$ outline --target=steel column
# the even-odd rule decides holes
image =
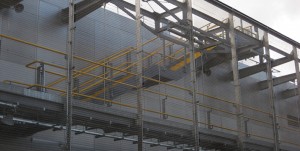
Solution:
[[[40,63],[40,65],[41,66],[37,67],[36,73],[37,71],[36,76],[36,82],[37,84],[43,86],[41,87],[37,87],[37,91],[46,92],[46,89],[44,88],[45,84],[45,67],[44,63]]]
[[[166,46],[165,39],[162,38],[163,50],[163,68],[165,71],[166,67]]]
[[[234,86],[235,96],[235,104],[237,117],[237,122],[238,136],[237,140],[238,148],[242,151],[244,150],[243,140],[244,138],[242,130],[242,123],[243,119],[242,118],[243,116],[241,104],[242,104],[241,99],[241,91],[239,77],[238,63],[238,59],[237,52],[236,43],[235,38],[236,40],[234,25],[233,14],[229,14],[229,35],[231,46],[232,61],[231,62],[233,73]]]
[[[192,8],[192,0],[186,0],[187,10],[187,21],[189,28],[188,27],[189,39],[189,44],[188,48],[190,49],[190,72],[191,76],[192,92],[193,111],[193,132],[195,144],[194,149],[195,151],[199,151],[200,142],[198,124],[198,108],[197,95],[196,76],[195,54],[194,45],[193,25]]]
[[[264,38],[265,54],[267,58],[267,64],[266,62],[267,68],[267,79],[268,83],[269,97],[269,102],[271,107],[272,113],[272,119],[273,129],[274,147],[274,151],[279,151],[279,143],[277,119],[276,115],[276,111],[274,97],[273,85],[272,70],[271,60],[269,46],[268,34],[266,31],[264,34]]]
[[[297,84],[298,90],[298,94],[300,94],[300,74],[299,69],[298,54],[297,49],[294,45],[293,47],[293,52],[294,58],[295,68],[296,74]],[[300,101],[300,95],[297,97],[299,97],[298,101]]]
[[[296,46],[293,46],[293,52],[295,67],[296,74],[297,84],[298,100],[297,99],[298,114],[298,123],[300,119],[300,112],[299,114],[300,106],[300,94],[299,96],[300,92],[300,77],[299,66],[298,57],[299,59],[298,55],[297,48]]]
[[[143,105],[141,93],[142,93],[142,85],[143,81],[142,74],[143,69],[142,54],[141,34],[141,11],[140,0],[135,0],[136,16],[136,46],[137,64],[137,87],[137,118],[138,136],[138,151],[142,151],[143,149]]]
[[[66,139],[65,150],[67,151],[71,151],[71,140],[72,122],[72,112],[73,92],[73,68],[74,70],[73,63],[73,50],[74,32],[75,28],[74,17],[74,0],[69,0],[69,20],[68,29],[67,48],[67,84],[66,103]]]

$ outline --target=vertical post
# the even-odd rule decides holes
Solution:
[[[266,58],[267,64],[267,78],[268,84],[269,98],[269,102],[271,107],[272,113],[272,123],[273,129],[274,147],[274,151],[279,151],[279,141],[278,130],[278,126],[276,114],[275,102],[274,100],[273,83],[272,71],[271,60],[269,46],[268,34],[265,30],[264,35],[264,40],[263,38],[264,43],[265,51],[267,59]]]
[[[242,32],[244,33],[243,21],[244,20],[240,19],[241,29]]]
[[[129,53],[127,53],[126,57],[127,63],[126,68],[127,66],[127,72],[131,72],[131,68],[129,66],[131,65],[132,61],[132,56],[130,55],[132,55],[130,51]]]
[[[183,72],[186,73],[187,71],[187,47],[184,47],[184,68]]]
[[[103,82],[103,89],[104,91],[103,96],[104,100],[105,100],[107,99],[107,88],[106,90],[107,85],[106,78],[108,77],[107,74],[107,69],[108,71],[107,66],[109,66],[109,63],[105,63],[105,67],[104,65],[102,69],[104,70],[102,70],[103,72],[103,79],[104,77]],[[107,101],[104,101],[103,104],[107,103],[105,102]],[[105,62],[109,62],[107,61],[105,60]]]
[[[186,0],[187,6],[187,21],[189,29],[188,28],[189,38],[189,45],[188,47],[190,51],[190,72],[191,76],[192,94],[193,112],[193,132],[195,144],[194,149],[195,151],[199,151],[200,142],[198,126],[198,106],[197,97],[196,74],[195,55],[194,49],[194,45],[193,28],[192,6],[192,0]]]
[[[163,68],[165,71],[166,65],[166,46],[165,39],[162,39],[163,51]]]
[[[72,119],[72,109],[73,89],[73,49],[74,29],[74,0],[69,0],[69,14],[68,29],[67,48],[67,85],[66,104],[66,135],[65,150],[67,151],[71,151],[71,139]]]
[[[169,48],[169,54],[167,55],[172,56],[173,56],[173,45],[170,45]],[[169,63],[172,63],[174,61],[171,57]]]
[[[40,65],[41,66],[37,67],[36,76],[37,76],[36,81],[36,83],[41,86],[37,87],[37,91],[45,92],[46,90],[44,86],[45,86],[45,68],[44,63],[40,63]]]
[[[237,118],[236,116],[237,121],[237,125],[238,135],[237,142],[239,150],[243,151],[244,150],[243,143],[243,139],[242,124],[243,118],[242,120],[243,115],[241,105],[241,91],[239,78],[238,63],[238,56],[237,56],[235,36],[233,14],[230,13],[229,16],[229,35],[231,47],[231,51],[232,57],[231,63],[233,72],[234,88],[235,92],[235,104],[236,112]]]
[[[66,129],[66,139],[65,150],[67,151],[71,151],[71,138],[72,118],[72,110],[73,90],[73,50],[74,32],[75,28],[74,17],[74,0],[69,0],[69,14],[68,29],[67,48],[67,85],[66,104]]]
[[[248,130],[248,124],[249,120],[247,119],[245,120],[244,121],[244,125],[246,137],[250,137],[250,134]]]
[[[298,56],[297,47],[295,46],[293,46],[293,52],[295,67],[296,74],[297,84],[298,100],[297,99],[298,114],[298,122],[300,122],[299,119],[300,121],[300,116],[299,112],[300,108],[300,76]]]
[[[77,93],[79,93],[79,90],[80,82],[79,78],[73,78],[74,83],[73,86],[73,91]],[[77,98],[76,96],[75,98]]]
[[[212,129],[213,127],[213,125],[211,125],[211,114],[212,110],[211,108],[208,112],[207,110],[207,125],[208,129]]]
[[[110,100],[113,100],[114,94],[113,87],[112,89],[113,81],[110,81],[108,86],[108,90],[109,96],[108,96]],[[113,73],[113,69],[109,68],[107,72],[110,72],[108,74],[108,78],[111,79],[115,78],[114,77]],[[107,107],[111,107],[112,106],[112,102],[106,102]],[[108,63],[109,66],[113,67],[113,63]]]
[[[142,151],[143,149],[143,104],[141,95],[142,89],[143,78],[142,77],[143,65],[142,58],[142,54],[141,35],[141,24],[140,5],[140,0],[135,0],[136,12],[136,45],[137,63],[137,83],[138,81],[137,88],[137,118],[138,136],[138,151]]]

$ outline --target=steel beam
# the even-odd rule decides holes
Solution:
[[[170,14],[170,13],[174,13],[175,14],[180,12],[183,10],[179,7],[176,7],[172,9],[168,11],[170,12],[165,12],[159,15],[159,18],[165,18],[171,15]]]
[[[239,78],[238,65],[238,60],[236,44],[236,39],[234,25],[233,14],[229,14],[229,34],[231,46],[231,53],[232,57],[231,62],[233,73],[234,86],[235,96],[235,104],[236,102],[235,110],[237,116],[236,117],[238,135],[237,139],[238,149],[242,151],[244,151],[244,141],[243,143],[244,138],[242,126],[243,118],[242,119],[243,113],[242,108],[241,103],[242,105],[241,98],[241,90]]]
[[[274,51],[284,56],[291,56],[291,54],[284,52],[286,51],[281,50],[278,48],[274,46],[270,45],[269,48]]]
[[[262,47],[262,45],[253,44],[249,44],[249,45],[238,48],[238,53],[240,54],[245,53],[249,53],[252,51],[250,50],[257,49],[258,49]]]
[[[291,57],[293,57],[293,50],[290,54],[274,46],[270,45],[270,49],[284,56]],[[294,59],[297,60],[299,63],[300,61],[300,59],[298,58]]]
[[[228,24],[226,24],[206,14],[195,9],[193,9],[193,14],[202,18],[219,26],[225,29],[226,30],[228,30],[229,27]]]
[[[166,11],[164,12],[167,12],[169,14],[175,19],[179,22],[183,22],[182,21],[175,13],[170,11],[167,7],[157,0],[151,0],[153,1],[160,7]]]
[[[282,92],[281,91],[281,96],[283,99],[287,99],[298,95],[300,94],[298,91],[298,88],[293,88],[295,89],[288,89]]]
[[[185,46],[189,45],[185,42],[180,40],[178,40],[178,38],[168,35],[166,35],[162,33],[157,33],[158,32],[154,29],[145,24],[146,23],[141,22],[141,23],[143,26],[144,27],[148,30],[155,35],[157,35],[158,34],[159,36],[160,37],[171,42],[184,46]],[[119,8],[128,15],[132,18],[135,19],[135,16],[130,12],[122,6],[120,4],[120,6],[118,5]]]
[[[142,62],[143,57],[142,44],[141,39],[142,41],[141,34],[141,4],[140,0],[135,0],[135,5],[136,19],[135,17],[136,23],[136,47],[137,67],[137,115],[138,141],[137,140],[138,146],[138,151],[143,151],[143,139],[144,135],[143,128],[143,102],[142,97],[143,79],[142,75],[143,69],[143,60]]]
[[[270,53],[269,46],[268,33],[266,32],[264,32],[264,36],[263,38],[265,50],[265,54],[267,59],[266,59],[267,61],[265,65],[266,65],[267,71],[266,70],[268,85],[269,97],[269,101],[272,113],[272,119],[273,135],[274,147],[274,151],[278,151],[280,150],[279,141],[278,125],[276,112],[276,108],[274,98],[273,84],[272,75],[272,69]]]
[[[69,15],[68,20],[69,18],[68,25],[68,30],[67,49],[67,73],[66,78],[67,76],[66,102],[65,107],[66,105],[66,135],[65,150],[67,151],[71,151],[71,135],[73,120],[72,122],[73,116],[73,74],[74,70],[73,63],[73,57],[74,41],[75,25],[74,4],[74,0],[69,0]]]
[[[266,70],[267,69],[266,64],[267,63],[264,63],[256,65],[250,67],[244,68],[239,70],[239,78],[241,79],[249,76]],[[273,67],[289,62],[293,60],[291,57],[283,57],[285,58],[276,59],[278,60],[271,61],[271,67]],[[233,76],[231,71],[228,76],[230,80],[233,80]]]
[[[74,7],[75,8],[74,11],[75,18],[74,21],[76,22],[86,16],[94,11],[99,8],[103,6],[104,4],[109,2],[111,0],[83,0],[83,1],[76,3]],[[61,18],[63,22],[68,23],[69,18],[68,14],[69,10],[69,8],[66,8],[62,10],[62,14]]]
[[[296,74],[294,73],[292,74],[291,74],[279,77],[273,78],[273,86],[276,86],[287,82],[292,81],[296,79]],[[258,87],[259,85],[260,90],[263,90],[268,88],[268,82],[267,80],[263,80],[265,81],[258,82]]]
[[[159,15],[156,14],[143,9],[141,9],[141,14],[148,17],[152,19],[156,22],[159,21],[162,23],[170,25],[173,28],[175,28],[181,31],[185,31],[186,29],[186,27],[178,23],[175,23],[171,21],[164,18],[160,18]],[[194,32],[194,35],[198,37],[204,37],[211,38],[207,40],[214,41],[216,41],[214,39],[225,42],[224,43],[225,45],[226,41],[213,35],[199,29],[195,27],[193,27],[196,32]],[[111,0],[111,2],[120,8],[127,8],[124,10],[128,9],[132,11],[135,11],[135,5],[129,3],[123,0]],[[204,19],[206,19],[210,21],[212,20],[215,24],[219,25],[222,27],[227,27],[225,24],[203,13],[193,9],[193,13],[196,13],[196,15],[202,15],[199,17],[204,17]],[[178,38],[172,38],[165,35],[160,36],[163,38],[169,38],[165,40],[172,41],[177,41],[176,43],[184,46],[188,46],[183,42],[178,41]],[[179,2],[167,1],[170,3],[184,9],[183,4],[184,3]],[[151,29],[154,35],[161,34],[156,32],[159,31],[161,30],[158,29],[152,29],[152,28],[148,26],[148,27],[143,23],[141,24],[146,27],[148,28],[146,29]],[[177,30],[173,30],[169,29],[169,31],[175,34],[180,34],[178,35],[188,39],[188,37],[182,34],[184,32],[174,32]],[[163,28],[165,29],[161,29],[163,32],[163,30],[167,30],[169,28]]]
[[[192,0],[186,0],[187,12],[186,17],[187,15],[188,30],[187,32],[189,36],[188,41],[189,41],[189,45],[188,48],[190,52],[190,70],[192,90],[191,93],[192,93],[193,117],[193,127],[194,145],[194,151],[199,151],[200,143],[199,133],[198,124],[198,109],[197,94],[197,90],[196,71],[195,53],[194,44],[194,36],[193,25],[192,6]]]
[[[228,12],[230,12],[234,14],[239,18],[240,18],[249,23],[265,31],[269,31],[267,32],[282,40],[298,48],[300,48],[300,43],[286,36],[271,28],[256,20],[235,9],[218,0],[204,0],[207,2],[213,4],[213,5],[222,9]]]
[[[300,106],[300,94],[299,96],[300,92],[300,76],[299,65],[298,58],[299,60],[297,48],[294,46],[293,47],[293,52],[295,67],[296,74],[297,84],[298,99],[297,101],[298,117],[299,120],[300,118],[299,118],[300,116],[300,112],[299,114]]]
[[[111,0],[110,2],[114,4],[119,7],[119,6],[121,7],[125,7],[125,8],[130,10],[131,11],[135,12],[136,8],[136,6],[127,2],[123,0]],[[157,16],[155,14],[144,9],[141,9],[141,14],[144,14],[142,15],[150,18],[153,19],[157,18]]]

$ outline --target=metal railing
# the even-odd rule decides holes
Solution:
[[[272,114],[271,112],[258,109],[255,107],[242,104],[238,104],[233,101],[228,100],[224,99],[214,96],[206,94],[202,92],[197,92],[197,95],[209,98],[215,101],[222,102],[234,106],[239,105],[246,109],[253,111],[269,116]],[[132,76],[137,76],[137,74],[133,72],[125,70],[117,67],[112,67],[100,62],[90,60],[83,58],[79,56],[75,56],[74,58],[80,60],[90,63],[90,67],[92,68],[96,66],[109,68],[119,73],[125,73]],[[92,74],[85,68],[83,68],[87,70],[75,70],[75,75],[84,75],[93,77],[99,79],[111,81],[111,82],[128,86],[136,89],[136,86],[120,81],[105,77],[101,75],[96,75]],[[111,100],[105,98],[101,98],[91,95],[82,94],[82,91],[78,93],[75,92],[74,95],[89,99],[103,101],[129,108],[133,108],[136,109],[136,106]],[[16,38],[1,34],[0,37],[8,39],[28,45],[43,49],[44,50],[63,55],[66,55],[63,52],[53,49],[38,45],[25,41]],[[28,88],[39,87],[45,88],[51,90],[62,93],[65,93],[65,91],[48,85],[44,86],[36,84],[31,84],[10,80],[4,80],[5,83],[15,84],[24,86]],[[188,99],[183,98],[165,93],[160,92],[146,88],[143,88],[144,91],[174,99],[170,101],[179,101],[188,103],[192,103],[192,101]],[[190,92],[191,90],[182,86],[165,82],[144,76],[142,76],[144,79],[156,82],[163,85],[181,90],[185,92]],[[185,121],[192,122],[192,119],[163,112],[159,111],[151,110],[144,107],[144,111],[161,115],[166,115],[173,118],[180,119]],[[217,108],[203,103],[199,103],[199,106],[210,110],[219,112],[233,116],[236,116],[236,114],[232,112]],[[46,65],[65,70],[65,67],[50,63],[39,61],[35,61],[25,66],[29,68],[36,69],[30,65],[37,63],[43,63]],[[210,126],[212,125],[217,128],[234,132],[240,132],[234,129],[205,122],[199,122],[199,124]],[[272,123],[267,122],[263,120],[260,120],[255,117],[248,116],[242,115],[248,120],[268,125],[272,125]],[[266,137],[261,134],[250,133],[251,136],[268,140],[273,140],[273,138]],[[288,121],[300,122],[279,115],[276,117]],[[281,142],[297,146],[300,146],[300,145],[295,142],[290,142],[281,140]],[[50,71],[46,71],[47,73],[52,74],[63,77],[65,77],[65,75]],[[146,59],[155,54],[159,54],[158,51],[154,51],[144,58],[142,59]],[[281,128],[296,132],[300,132],[299,130],[297,130],[283,126]],[[242,134],[249,135],[249,132],[243,131],[242,130]],[[171,56],[169,57],[173,59],[177,59]],[[158,63],[162,61],[160,60]]]

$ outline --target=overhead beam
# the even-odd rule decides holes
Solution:
[[[284,50],[280,50],[280,49],[275,47],[275,46],[270,45],[270,47],[269,45],[270,49],[284,56],[290,56],[292,55],[288,53],[283,51]]]
[[[183,3],[176,0],[164,0],[171,4],[181,8],[183,9],[187,9],[185,7],[187,6]]]
[[[178,23],[173,22],[164,18],[159,18],[159,16],[157,13],[153,13],[143,9],[141,9],[141,14],[148,17],[152,19],[156,22],[156,24],[160,23],[160,22],[168,25],[169,27],[176,28],[178,31],[172,29],[167,27],[168,26],[161,28],[163,29],[154,29],[150,27],[144,26],[148,29],[155,30],[152,33],[156,35],[161,35],[161,33],[158,33],[167,30],[179,36],[186,38],[188,38],[183,32],[179,32],[182,31],[187,31],[186,27]],[[196,27],[193,27],[193,29],[198,32],[194,32],[195,37],[200,37],[209,41],[210,42],[219,41],[223,41],[224,45],[228,45],[228,42],[225,40],[201,30]],[[111,0],[111,3],[115,4],[117,7],[122,8],[129,9],[127,10],[135,11],[135,6],[123,0]],[[203,13],[193,9],[193,13],[197,12],[196,13],[206,17],[219,23],[215,23],[223,27],[227,26],[225,24]],[[172,40],[173,43],[173,41],[177,41],[176,43],[179,44],[183,46],[187,46],[185,42],[181,42],[177,40],[179,39],[177,38],[171,39],[171,37],[164,35],[160,37],[165,37]],[[186,6],[182,3],[178,2],[179,3],[181,4],[177,5],[175,5],[183,9],[184,11],[184,6]],[[142,23],[143,27],[145,24]],[[177,4],[177,2],[173,2],[176,4]],[[200,41],[198,43],[201,45]],[[174,4],[173,3],[169,2],[172,4]]]
[[[271,28],[256,20],[235,9],[218,0],[204,0],[207,2],[213,4],[213,5],[222,9],[228,12],[232,13],[239,18],[240,18],[245,21],[263,30],[268,32],[270,34],[290,44],[299,48],[300,48],[300,43],[286,36]]]
[[[273,78],[273,86],[276,86],[287,82],[292,81],[296,79],[296,74],[294,73],[292,74],[291,74],[280,77]],[[260,82],[258,82],[258,85],[260,90],[267,89],[268,87],[268,81],[266,80]]]
[[[239,70],[239,78],[241,79],[249,76],[266,70],[266,63],[262,63],[262,64],[255,65],[250,67],[244,68]],[[273,67],[289,62],[293,60],[291,57],[283,57],[285,58],[281,58],[271,62],[271,67]],[[228,76],[229,76],[230,81],[231,80],[233,80],[233,76],[231,71]]]
[[[225,29],[226,31],[227,29],[228,31],[229,25],[222,22],[206,14],[195,9],[193,9],[193,14],[202,18],[221,27]]]
[[[174,37],[169,35],[170,36],[165,35],[162,33],[157,33],[155,29],[152,28],[145,24],[146,23],[141,22],[141,25],[147,29],[148,30],[155,35],[159,35],[159,37],[160,37],[171,42],[184,46],[188,46],[186,45],[188,44],[183,41],[177,39],[179,38]],[[132,18],[135,19],[135,16],[125,8],[121,6],[118,6],[120,9]]]
[[[163,9],[175,19],[179,22],[183,22],[179,17],[174,14],[176,13],[171,12],[167,7],[162,4],[160,4],[162,3],[157,0],[153,0],[155,3]]]
[[[262,47],[262,44],[258,45],[259,44],[252,44],[242,47],[238,48],[238,52],[239,54],[244,53],[249,53],[252,51],[250,50],[258,49]]]
[[[111,4],[112,3],[118,7],[123,7],[130,10],[131,11],[135,12],[135,5],[134,5],[123,0],[111,0]],[[150,18],[155,20],[156,18],[157,20],[157,17],[155,13],[153,13],[141,8],[141,13],[142,15]]]
[[[86,16],[94,11],[99,8],[103,6],[104,4],[109,2],[111,0],[84,0],[80,2],[75,4],[74,9],[75,7],[75,11],[74,13],[75,17],[74,21],[76,22]],[[65,23],[68,23],[69,18],[68,16],[69,8],[66,8],[62,10],[61,20]]]
[[[171,15],[168,13],[172,12],[171,13],[175,14],[180,12],[183,10],[179,7],[176,7],[170,10],[169,11],[169,12],[165,12],[159,15],[159,18],[165,18]]]
[[[204,66],[204,71],[207,71],[211,69],[209,68],[211,68],[220,64],[221,64],[227,60],[231,60],[232,58],[231,59],[231,54],[228,54],[229,52],[225,50],[213,50],[210,52],[204,52],[207,53],[218,53],[218,55],[205,63]],[[237,49],[237,52],[239,52],[238,60],[243,60],[244,58],[243,56],[242,58],[241,52],[244,53],[250,49],[254,47],[255,46],[244,47]],[[200,72],[202,69],[202,67],[198,67],[197,69],[197,73],[201,73]],[[261,46],[257,46],[255,47],[259,47]],[[249,53],[251,53],[250,51]]]
[[[229,29],[227,28],[229,27],[228,24],[224,24],[224,23],[208,15],[197,10],[193,8],[192,11],[193,14],[202,18],[217,25],[222,27],[223,28]],[[185,7],[185,3],[180,2],[176,0],[164,0],[171,4],[181,8],[184,9]]]
[[[295,89],[288,89],[282,92],[281,93],[281,97],[284,99],[286,99],[299,95],[298,88],[293,88]]]
[[[210,68],[211,68],[223,63],[224,62],[227,60],[227,56],[226,58],[227,55],[222,54],[218,54],[217,56],[212,58],[206,62],[203,66],[203,67],[201,66],[197,67],[196,72],[197,70],[197,74],[198,76],[201,72],[202,74],[202,70],[203,68],[203,73],[207,73],[205,74],[209,75],[210,71],[211,73]]]

